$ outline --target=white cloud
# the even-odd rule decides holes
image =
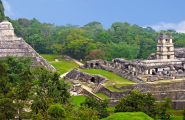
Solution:
[[[3,2],[3,5],[5,10],[5,14],[6,16],[10,16],[14,15],[14,14],[11,9],[12,9],[9,3],[5,0],[1,1]]]
[[[185,20],[183,21],[182,21],[178,23],[171,23],[161,22],[155,25],[151,25],[150,27],[151,27],[157,31],[164,30],[173,29],[177,31],[178,32],[185,33]]]

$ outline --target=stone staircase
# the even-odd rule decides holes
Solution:
[[[103,86],[101,83],[97,85],[92,92],[95,93],[97,93]]]
[[[0,23],[0,58],[4,58],[8,55],[11,56],[15,56],[22,57],[20,56],[28,57],[32,57],[33,63],[32,67],[37,66],[44,66],[48,69],[53,71],[57,71],[56,70],[48,61],[43,58],[28,44],[21,38],[16,37],[15,33],[14,35],[14,30],[12,25],[11,23],[7,21],[4,21]]]

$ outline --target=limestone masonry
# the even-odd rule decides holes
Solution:
[[[82,80],[86,82],[86,84],[92,88],[94,93],[102,93],[110,97],[109,101],[111,106],[115,106],[121,97],[125,97],[130,94],[131,90],[136,89],[144,93],[148,92],[152,93],[155,97],[157,101],[163,101],[166,96],[172,99],[172,108],[177,109],[185,109],[185,79],[184,81],[185,75],[185,48],[178,48],[174,49],[174,45],[172,41],[172,36],[168,33],[160,33],[158,38],[157,49],[156,53],[152,53],[147,59],[133,60],[126,60],[122,58],[115,58],[111,62],[104,60],[96,60],[86,61],[85,65],[79,67],[82,69],[102,69],[111,72],[124,78],[126,78],[132,81],[139,83],[140,84],[125,86],[118,87],[114,84],[113,87],[118,90],[127,89],[131,89],[126,91],[112,91],[105,86],[104,83],[108,79],[101,77],[99,77],[85,73],[80,72],[77,68],[73,70],[66,75],[67,78],[72,79]],[[86,95],[92,96],[92,94],[85,91],[80,92]],[[164,83],[156,82],[154,81],[160,81],[168,80],[168,83]],[[180,78],[181,82],[177,82]],[[155,82],[155,84],[151,83]],[[98,97],[95,98],[99,99]],[[172,81],[174,82],[169,82]]]
[[[18,56],[33,57],[33,60],[34,62],[32,66],[44,66],[48,69],[53,71],[57,71],[56,70],[48,61],[43,58],[28,44],[21,38],[16,37],[16,35],[14,33],[14,29],[11,23],[5,20],[6,21],[1,22],[0,25],[0,57],[3,58],[7,56],[7,55],[12,56]]]

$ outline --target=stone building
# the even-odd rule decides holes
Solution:
[[[174,59],[174,45],[172,41],[173,38],[172,37],[170,33],[160,33],[160,34],[158,38],[157,49],[156,53],[157,59]]]
[[[147,76],[147,80],[151,80],[152,78],[152,81],[163,79],[177,78],[181,77],[185,77],[184,71],[185,69],[185,58],[174,58],[174,55],[178,55],[178,57],[182,56],[181,53],[184,54],[178,50],[178,54],[173,52],[175,51],[176,53],[176,50],[174,50],[174,45],[172,41],[172,37],[171,34],[167,33],[161,33],[158,37],[157,49],[156,53],[151,54],[148,59],[134,60],[129,61],[122,58],[116,58],[112,60],[112,62],[107,61],[103,60],[97,60],[87,61],[85,65],[80,67],[86,69],[95,68],[102,69],[116,73],[117,73],[121,76],[131,80],[140,82],[140,80],[133,80],[134,77],[129,77],[131,76],[135,76],[135,78],[138,78],[138,76],[142,76],[149,75],[151,76]],[[139,77],[139,78],[143,79],[140,77]]]
[[[103,78],[100,82],[99,79],[94,77],[94,76],[90,75],[80,72],[80,70],[76,69],[73,70],[67,74],[67,78],[72,79],[76,79],[80,80],[89,81],[94,84],[92,92],[97,93],[102,93],[110,97],[109,101],[111,106],[115,106],[121,97],[125,97],[130,94],[132,90],[136,89],[144,93],[150,92],[155,97],[158,102],[163,101],[165,97],[172,99],[172,108],[177,110],[185,108],[185,79],[184,81],[185,75],[185,48],[174,49],[174,45],[172,41],[172,36],[167,33],[161,33],[158,38],[157,50],[156,53],[151,54],[148,59],[132,60],[126,60],[122,58],[115,58],[111,62],[104,60],[96,60],[86,61],[85,65],[79,67],[82,69],[92,69],[90,68],[98,69],[102,69],[113,73],[122,77],[138,83],[140,84],[123,86],[119,87],[113,84],[113,89],[121,90],[130,89],[125,91],[113,91],[106,87]],[[155,84],[149,84],[152,82],[162,80],[170,80],[174,78],[173,82],[169,82],[169,81],[165,83],[155,82]],[[92,93],[85,90],[81,93],[88,96],[92,96]],[[94,95],[96,99],[101,99],[96,96]],[[181,81],[175,81],[180,78]],[[92,82],[92,77],[94,78]]]
[[[32,66],[44,66],[48,69],[53,71],[57,71],[56,70],[48,61],[43,58],[28,44],[21,38],[16,37],[16,35],[14,33],[14,29],[11,23],[5,20],[6,21],[1,22],[0,25],[0,57],[3,58],[7,56],[7,55],[12,56],[18,56],[33,57],[33,60],[34,62]]]

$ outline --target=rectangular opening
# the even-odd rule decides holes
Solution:
[[[169,43],[169,41],[170,40],[166,39],[166,43]]]
[[[167,47],[167,51],[169,52],[170,51],[170,47]]]
[[[167,55],[167,59],[170,59],[170,55]]]

